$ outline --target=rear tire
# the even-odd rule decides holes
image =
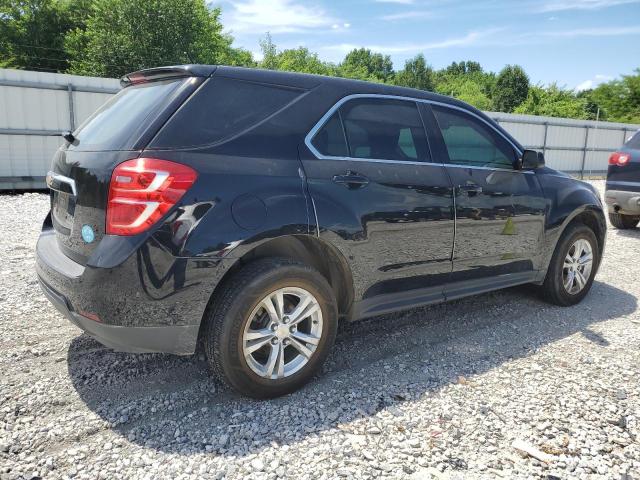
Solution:
[[[617,213],[609,213],[609,219],[611,223],[615,228],[620,229],[630,229],[636,227],[640,221],[640,217],[637,216],[625,215]]]
[[[288,259],[277,258],[257,260],[245,266],[223,285],[213,298],[212,307],[206,319],[204,339],[205,349],[210,366],[218,377],[241,394],[258,399],[277,397],[297,390],[312,378],[324,362],[334,342],[337,328],[337,308],[333,292],[326,280],[319,272],[303,264]]]
[[[549,265],[546,277],[542,287],[542,295],[548,302],[561,306],[570,306],[579,303],[588,293],[592,285],[600,260],[600,252],[595,234],[591,229],[583,224],[575,224],[568,227],[559,240]],[[590,263],[587,262],[590,255]]]

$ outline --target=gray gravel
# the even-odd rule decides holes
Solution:
[[[203,357],[115,354],[80,332],[51,307],[40,292],[33,269],[33,253],[41,221],[47,212],[47,198],[44,194],[0,195],[0,372],[0,478],[179,478],[325,479],[334,478],[581,478],[640,478],[640,324],[638,268],[640,231],[609,231],[605,259],[590,296],[579,306],[565,309],[544,304],[526,286],[341,327],[335,350],[323,374],[307,388],[285,398],[261,402],[240,398],[210,379]]]

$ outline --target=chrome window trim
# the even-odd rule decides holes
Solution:
[[[372,98],[386,99],[413,102],[414,104],[421,103],[430,104],[461,111],[474,117],[481,121],[507,141],[519,155],[522,155],[522,150],[492,124],[483,118],[468,109],[438,101],[393,95],[379,94],[350,94],[338,100],[318,121],[312,128],[305,137],[304,143],[317,159],[324,160],[339,160],[414,165],[429,165],[444,166],[458,168],[463,168],[478,169],[533,174],[533,171],[509,169],[504,168],[460,165],[448,163],[440,163],[428,161],[411,161],[335,156],[323,155],[316,149],[312,143],[313,138],[335,112],[345,103],[353,99]]]
[[[438,163],[435,165],[439,165],[452,168],[471,169],[488,170],[492,171],[509,172],[524,174],[534,174],[535,172],[531,170],[517,170],[514,168],[511,169],[495,167],[476,166],[470,165],[462,165],[447,163]]]

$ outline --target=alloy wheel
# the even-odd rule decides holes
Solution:
[[[307,290],[297,287],[286,287],[277,290],[264,297],[253,310],[245,326],[242,342],[244,357],[250,369],[261,377],[271,379],[280,379],[292,375],[304,367],[314,354],[321,339],[323,323],[321,308],[316,298]]]
[[[568,251],[564,261],[562,274],[563,278],[563,284],[566,291],[570,294],[574,295],[583,290],[589,280],[593,264],[593,251],[590,242],[584,239],[577,239],[571,246]]]

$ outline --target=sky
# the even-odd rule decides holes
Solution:
[[[259,40],[268,32],[279,49],[305,46],[325,60],[339,63],[352,48],[365,47],[391,56],[396,69],[401,69],[407,59],[421,52],[435,69],[442,68],[454,61],[469,60],[479,61],[485,70],[498,71],[507,64],[519,64],[524,68],[533,84],[548,84],[555,82],[565,88],[582,90],[631,72],[640,66],[640,0],[438,0],[215,0],[210,4],[222,7],[222,21],[226,31],[235,38],[234,46],[246,48],[260,58]]]

